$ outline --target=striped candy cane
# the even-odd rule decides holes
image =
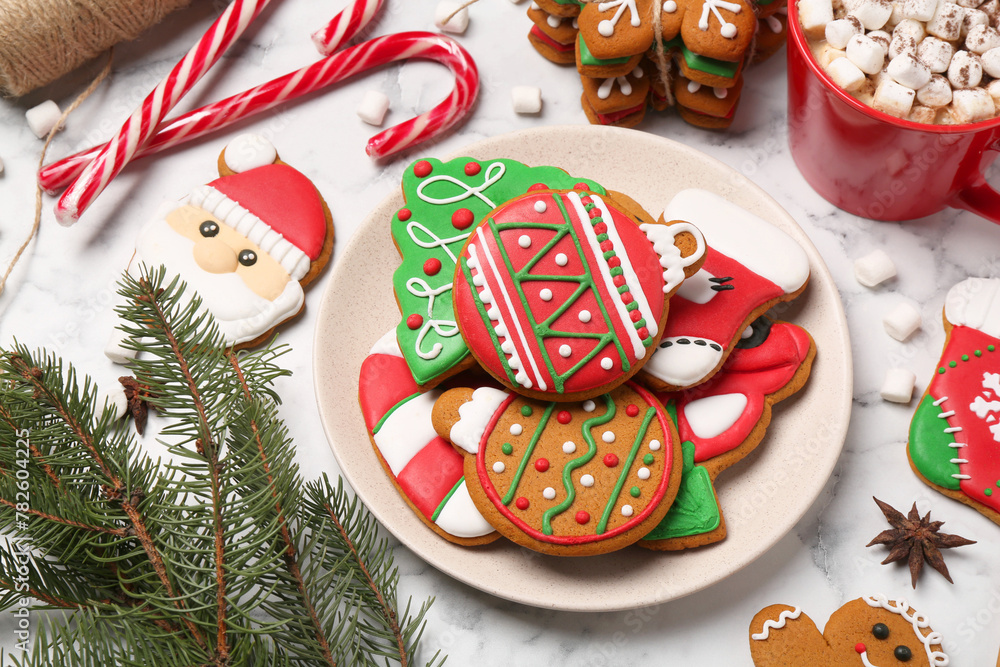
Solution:
[[[267,5],[271,0],[235,0],[184,57],[145,99],[127,120],[118,133],[104,148],[63,195],[56,206],[56,218],[64,226],[72,225],[155,132],[162,119],[217,61]]]
[[[335,52],[367,25],[380,10],[385,0],[355,0],[351,5],[338,14],[323,28],[317,31],[312,35],[312,39],[320,53],[327,56]]]
[[[433,60],[449,68],[455,76],[455,85],[450,95],[431,110],[379,133],[370,139],[366,151],[373,158],[387,157],[445,132],[465,117],[471,109],[478,95],[479,77],[477,68],[470,54],[455,41],[443,35],[425,32],[407,32],[376,38],[337,53],[313,64],[231,97],[188,113],[164,124],[146,145],[137,152],[137,157],[149,155],[184,143],[300,96],[308,94],[370,69],[395,61],[414,58]],[[39,173],[39,183],[46,192],[56,192],[78,175],[102,148],[96,147],[70,156],[43,168]]]

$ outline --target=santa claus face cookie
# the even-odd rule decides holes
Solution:
[[[639,224],[615,205],[613,199],[583,189],[570,191],[533,191],[498,208],[473,231],[461,253],[454,278],[454,305],[457,324],[474,357],[500,382],[526,395],[555,400],[575,400],[597,396],[614,388],[637,372],[659,339],[667,313],[666,300],[701,263],[705,248],[700,234],[692,225],[681,222],[669,225]]]
[[[546,403],[492,388],[450,390],[440,397],[431,416],[437,433],[476,456],[465,459],[465,475],[473,501],[489,522],[512,541],[535,550],[560,555],[587,555],[610,552],[635,542],[660,521],[669,508],[680,482],[681,462],[676,432],[663,408],[652,395],[630,382],[612,392],[581,403]]]

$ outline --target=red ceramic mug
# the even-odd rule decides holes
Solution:
[[[789,141],[794,161],[809,184],[823,197],[841,209],[860,216],[885,221],[907,220],[934,214],[947,207],[963,208],[1000,224],[1000,193],[987,184],[983,174],[1000,152],[1000,118],[966,125],[929,125],[902,120],[876,110],[860,102],[838,87],[815,61],[799,23],[795,0],[788,0],[788,69]]]

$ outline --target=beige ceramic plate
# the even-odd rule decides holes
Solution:
[[[645,133],[613,128],[583,126],[545,128],[504,135],[472,144],[460,154],[478,158],[512,158],[533,165],[555,165],[631,196],[656,216],[678,190],[693,187],[708,189],[773,223],[800,242],[811,260],[812,280],[805,294],[778,315],[805,327],[813,336],[819,350],[813,373],[803,392],[778,406],[767,437],[753,455],[719,476],[718,491],[728,524],[728,538],[716,545],[680,553],[657,553],[633,547],[610,555],[581,558],[542,557],[503,540],[482,548],[465,548],[449,543],[422,524],[397,493],[375,456],[357,405],[357,382],[360,366],[373,343],[399,321],[390,276],[400,261],[389,236],[389,219],[403,204],[402,194],[393,194],[372,211],[341,255],[319,310],[315,346],[315,376],[319,408],[329,442],[346,478],[378,520],[406,546],[439,570],[488,593],[533,606],[582,611],[619,610],[670,601],[714,584],[755,560],[783,537],[814,502],[832,472],[846,437],[851,403],[852,369],[847,326],[838,293],[819,253],[790,216],[762,190],[724,164],[683,145]]]

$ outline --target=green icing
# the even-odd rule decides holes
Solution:
[[[422,159],[431,165],[431,172],[423,178],[414,173],[415,162],[405,169],[402,182],[406,210],[411,214],[406,220],[400,220],[398,211],[390,221],[392,237],[402,257],[402,263],[393,276],[393,287],[403,317],[395,330],[401,351],[417,383],[428,384],[467,358],[469,352],[455,322],[451,290],[457,256],[474,226],[496,207],[527,192],[531,185],[542,183],[553,189],[572,189],[576,183],[585,182],[593,193],[606,194],[605,189],[592,180],[574,177],[555,167],[530,167],[517,161],[502,159],[479,161],[464,157],[445,162],[431,158]],[[452,215],[461,208],[472,212],[473,224],[463,230],[452,225]],[[433,275],[428,275],[423,268],[429,259],[440,260],[441,268]],[[414,314],[420,315],[422,322],[415,330],[408,327],[407,318]],[[471,162],[480,165],[479,173],[467,175],[464,168]]]
[[[682,445],[683,461],[682,480],[675,500],[667,514],[655,528],[642,539],[647,540],[660,540],[693,536],[710,532],[721,526],[721,511],[718,504],[710,476],[705,468],[694,464],[694,444],[686,440]]]
[[[455,484],[452,488],[442,500],[436,508],[431,517],[431,522],[436,522],[445,506],[457,490],[464,482],[464,475]]]
[[[605,66],[620,65],[629,62],[631,56],[622,57],[607,59],[600,59],[595,57],[591,52],[581,34],[578,37],[581,64],[591,66]]]
[[[960,472],[958,464],[951,463],[951,459],[956,457],[956,449],[949,446],[956,441],[953,435],[944,431],[948,426],[947,421],[938,417],[942,411],[940,407],[933,405],[934,400],[931,395],[927,395],[922,400],[914,415],[910,428],[908,448],[909,456],[921,474],[932,483],[951,490],[958,490],[960,486],[959,480],[951,476]]]
[[[723,61],[699,55],[689,50],[683,42],[682,37],[678,36],[663,43],[663,49],[668,50],[675,48],[680,50],[689,68],[710,74],[727,78],[733,78],[739,68],[739,63]]]
[[[656,414],[656,408],[650,407],[647,411],[642,424],[627,458],[623,465],[614,489],[610,495],[604,511],[597,527],[596,534],[604,534],[612,512],[617,505],[617,500],[621,493],[627,477],[630,473],[642,443],[648,430],[649,426]]]

